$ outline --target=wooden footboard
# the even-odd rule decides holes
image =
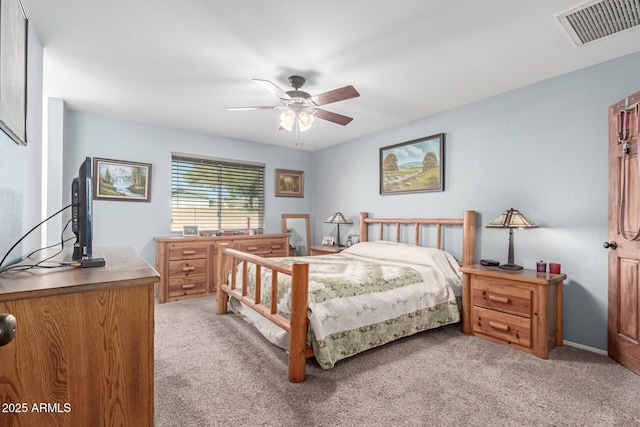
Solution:
[[[226,314],[228,299],[232,296],[271,321],[289,333],[289,382],[299,383],[305,380],[306,359],[313,356],[312,348],[306,345],[308,318],[308,277],[309,265],[305,262],[296,262],[291,265],[281,263],[230,248],[228,244],[220,244],[218,251],[218,261],[217,314]],[[290,275],[291,279],[291,314],[290,321],[277,313],[277,290],[278,274]],[[271,291],[272,297],[270,307],[260,304],[262,291],[261,274],[262,267],[272,270]],[[249,263],[256,264],[255,291],[255,298],[247,297],[247,272]],[[240,288],[237,287],[237,270],[235,266],[242,264],[243,273]]]

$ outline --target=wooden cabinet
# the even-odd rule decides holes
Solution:
[[[322,255],[339,253],[343,251],[343,250],[347,248],[346,246],[338,247],[340,246],[324,245],[315,245],[309,247],[310,256]]]
[[[289,234],[272,234],[272,235],[197,237],[180,237],[156,238],[156,268],[160,274],[161,278],[159,285],[159,303],[203,296],[215,295],[216,291],[218,245],[223,242],[239,250],[265,257],[282,257],[288,255],[289,239]]]
[[[475,265],[461,268],[465,276],[463,292],[468,296],[462,301],[468,301],[469,309],[465,311],[463,331],[505,345],[525,351],[546,359],[550,350],[557,346],[561,346],[563,341],[562,322],[562,290],[565,274],[540,273],[534,270],[508,271],[497,268]]]
[[[24,272],[7,272],[0,275],[0,313],[9,313],[16,317],[16,334],[12,341],[0,348],[0,400],[3,404],[0,419],[0,426],[153,426],[154,400],[154,309],[153,284],[158,278],[157,273],[130,247],[95,248],[106,260],[105,267],[85,268],[34,269]]]

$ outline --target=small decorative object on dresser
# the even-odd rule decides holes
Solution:
[[[199,234],[197,225],[192,225],[188,226],[187,225],[183,226],[183,236],[198,236]]]
[[[549,273],[526,269],[515,271],[501,270],[497,267],[487,267],[479,265],[460,267],[464,275],[463,286],[463,333],[474,335],[533,354],[544,359],[548,358],[548,352],[556,346],[562,346],[563,336],[562,288],[566,275]]]

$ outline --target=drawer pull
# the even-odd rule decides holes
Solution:
[[[505,332],[509,330],[510,328],[509,326],[504,324],[492,321],[489,321],[489,326],[495,329],[497,329]]]
[[[246,248],[249,251],[254,251],[258,250],[258,247],[256,246],[250,246]]]
[[[509,303],[509,298],[505,297],[496,296],[491,294],[489,294],[488,299],[494,302],[497,302],[507,304]]]
[[[195,288],[195,284],[185,284],[181,286],[183,290],[184,289],[191,289]]]
[[[281,247],[281,245],[277,245],[273,244],[272,246],[271,244],[271,249],[280,249]]]
[[[193,271],[197,268],[196,267],[190,266],[186,266],[182,268],[182,271],[186,272],[189,271]]]
[[[194,250],[183,250],[182,253],[182,255],[195,255],[196,253],[196,251]]]

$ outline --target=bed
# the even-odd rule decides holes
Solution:
[[[331,368],[338,361],[371,348],[429,329],[462,321],[469,296],[458,266],[474,264],[476,211],[465,211],[462,218],[370,218],[366,212],[360,213],[360,242],[337,254],[308,257],[265,258],[242,252],[227,244],[218,246],[217,314],[226,314],[229,309],[256,327],[270,341],[289,352],[288,376],[290,382],[302,382],[305,378],[306,359],[314,356],[322,368]],[[443,241],[453,233],[443,233],[445,227],[462,227],[462,245],[451,242],[447,246],[458,247],[460,261],[444,250]],[[369,239],[369,227],[378,225],[378,237]],[[419,244],[424,240],[434,240],[434,247],[424,247]],[[405,238],[413,235],[413,243],[401,243]],[[384,240],[385,235],[394,235],[390,242]]]

